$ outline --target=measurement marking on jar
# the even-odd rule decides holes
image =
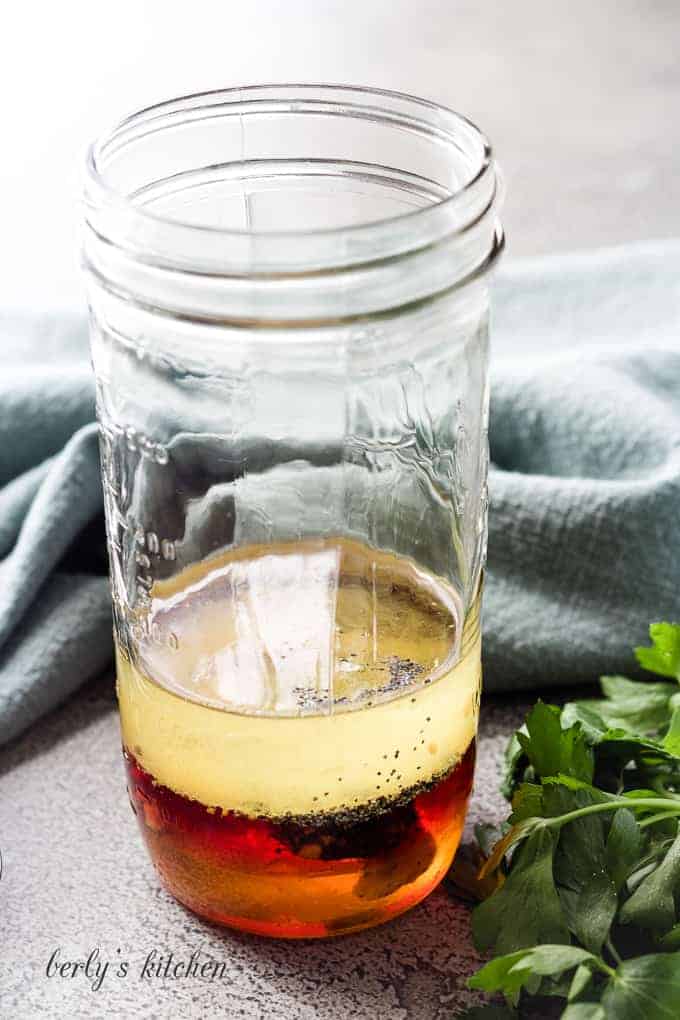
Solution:
[[[154,583],[153,572],[153,558],[159,558],[170,562],[176,560],[176,552],[175,543],[168,539],[160,539],[157,533],[153,531],[145,531],[141,526],[137,526],[135,533],[135,541],[137,546],[134,556],[135,562],[138,566],[136,591],[138,602],[143,608],[148,609],[152,603],[151,592]],[[159,642],[166,645],[172,650],[177,650],[178,642],[175,635],[171,634]],[[148,636],[156,642],[153,631],[149,631]]]
[[[157,533],[153,531],[144,531],[142,527],[137,527],[135,534],[135,539],[139,547],[147,550],[150,555],[155,557],[159,556],[164,560],[173,562],[176,558],[176,549],[174,541],[167,539],[160,539]],[[151,565],[148,555],[137,552],[136,556],[138,564],[149,568]]]
[[[140,642],[144,640],[149,640],[158,646],[165,647],[173,651],[177,651],[179,646],[179,642],[176,634],[171,631],[164,633],[161,629],[158,623],[145,620],[141,621],[137,621],[132,624],[130,629],[133,637],[136,641]]]
[[[105,423],[100,421],[100,430],[110,443],[123,438],[128,449],[132,452],[138,452],[142,457],[153,461],[164,467],[169,461],[169,453],[166,446],[162,443],[154,440],[133,426],[126,426],[109,420]]]

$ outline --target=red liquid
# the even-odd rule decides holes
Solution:
[[[327,936],[369,927],[402,913],[423,899],[443,877],[451,863],[460,838],[473,777],[475,750],[473,740],[461,761],[449,773],[423,788],[412,790],[391,801],[387,797],[362,808],[277,819],[257,818],[210,808],[161,786],[125,751],[131,803],[159,875],[170,892],[185,905],[207,919],[260,934],[291,938]]]

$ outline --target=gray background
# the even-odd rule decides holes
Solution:
[[[475,120],[492,139],[508,180],[506,218],[510,254],[544,252],[680,234],[680,177],[676,155],[680,141],[680,10],[677,0],[475,0],[141,0],[95,3],[79,0],[58,4],[26,0],[12,7],[4,24],[0,82],[3,98],[0,179],[0,300],[34,302],[79,300],[75,247],[80,162],[88,142],[113,120],[156,100],[203,89],[275,81],[348,82],[410,91],[451,106]]]
[[[214,87],[272,80],[341,81],[404,89],[451,105],[477,120],[493,140],[509,187],[505,218],[512,256],[680,234],[680,176],[676,152],[680,138],[680,4],[650,0],[460,3],[419,0],[195,2],[55,5],[29,2],[12,11],[0,75],[4,99],[0,269],[1,301],[43,307],[80,300],[74,253],[78,160],[87,141],[109,119],[164,96]],[[474,999],[463,984],[477,963],[468,935],[468,911],[440,889],[412,913],[380,930],[319,944],[283,944],[220,931],[197,921],[161,891],[141,845],[124,789],[112,676],[107,674],[0,754],[0,849],[4,858],[0,892],[0,1015],[11,1017],[227,1017],[338,1020],[438,1020]],[[527,705],[489,698],[484,702],[479,761],[471,818],[498,817],[504,808],[496,790],[499,760],[506,736]],[[222,982],[139,980],[138,972],[151,949],[185,959],[194,949],[228,964],[228,977]],[[45,978],[46,960],[58,946],[64,959],[81,959],[97,946],[104,959],[130,961],[130,977],[119,981],[110,973],[97,993],[83,979]]]

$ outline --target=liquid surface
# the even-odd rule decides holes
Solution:
[[[461,629],[456,595],[445,584],[408,561],[345,539],[240,549],[190,568],[169,582],[157,583],[135,664],[121,651],[118,657],[118,689],[131,799],[158,870],[173,894],[204,916],[254,931],[295,937],[338,933],[377,923],[417,903],[446,872],[460,837],[471,782],[480,688],[480,657],[477,606]]]
[[[275,716],[337,713],[391,698],[446,671],[457,654],[459,605],[455,592],[409,561],[346,539],[244,547],[184,571],[172,581],[157,583],[153,590],[151,633],[154,639],[141,645],[144,671],[172,691],[221,709]]]

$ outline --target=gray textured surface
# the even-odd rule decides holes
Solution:
[[[30,146],[21,115],[2,127],[9,135],[3,222],[14,237],[0,266],[12,294],[48,299],[76,292],[70,257],[74,152],[102,121],[139,102],[200,87],[279,79],[357,81],[418,92],[468,111],[492,136],[506,171],[509,192],[506,221],[513,252],[540,252],[680,233],[680,175],[676,170],[680,133],[679,6],[672,0],[577,0],[572,4],[451,3],[447,0],[352,2],[261,2],[223,8],[223,28],[205,31],[217,8],[196,3],[190,19],[164,3],[116,5],[103,25],[84,7],[55,8],[51,28],[46,5],[24,4],[20,32],[3,69],[15,95],[14,52],[21,84],[35,66],[56,72],[49,94],[28,91],[28,108],[54,129],[37,132]],[[37,1018],[245,1017],[272,1020],[438,1020],[470,1000],[463,979],[475,967],[466,909],[438,890],[419,908],[385,928],[328,943],[277,944],[219,931],[201,924],[160,891],[127,805],[119,753],[117,721],[109,677],[69,703],[0,755],[0,846],[5,867],[0,885],[0,1016],[26,1020]],[[501,810],[496,788],[498,754],[524,706],[485,703],[472,817],[487,817]],[[228,980],[205,985],[199,981],[142,983],[136,975],[151,948],[184,958],[195,948],[229,964]],[[56,947],[76,959],[98,946],[106,958],[128,958],[132,974],[118,982],[110,973],[98,993],[82,979],[45,978],[46,961]],[[159,26],[167,33],[158,47]]]
[[[215,1017],[279,1020],[441,1020],[475,998],[465,988],[465,978],[478,963],[469,937],[468,910],[440,888],[418,907],[389,925],[358,935],[313,943],[282,943],[219,930],[199,921],[161,890],[143,846],[125,792],[112,679],[104,678],[82,695],[75,697],[3,754],[0,779],[0,840],[4,866],[0,888],[3,934],[0,956],[0,1015],[25,1020],[40,1017],[96,1018]],[[498,816],[503,804],[496,791],[499,760],[508,731],[522,713],[522,705],[511,707],[496,701],[485,704],[473,808],[469,821]],[[185,961],[194,949],[227,965],[226,977],[216,981],[139,979],[145,958],[152,949]],[[64,960],[84,959],[96,946],[104,959],[113,961],[99,991],[93,991],[82,974],[75,978],[46,977],[47,960],[58,946]],[[129,977],[117,980],[112,971],[120,958],[130,961]]]

